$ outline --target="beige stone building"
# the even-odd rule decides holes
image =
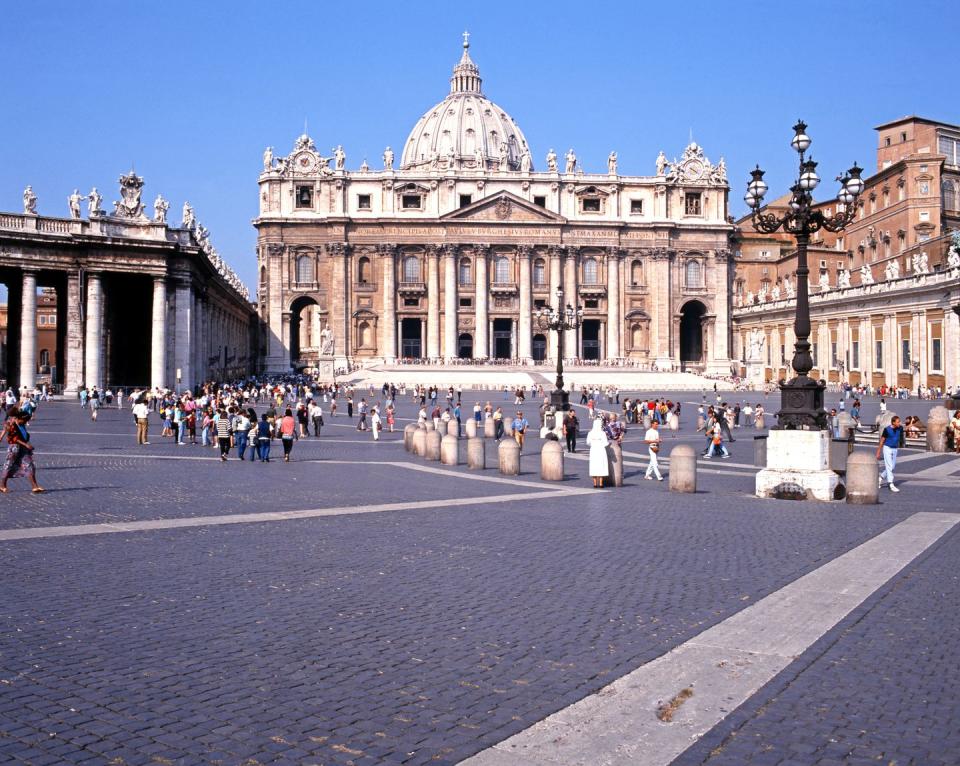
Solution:
[[[839,236],[823,231],[809,249],[812,333],[815,374],[833,381],[846,380],[881,385],[954,387],[960,384],[960,254],[954,233],[960,228],[960,127],[910,116],[879,126],[876,171],[866,182],[855,220]],[[793,352],[794,275],[796,255],[793,237],[757,233],[747,217],[737,222],[740,230],[733,286],[734,355],[745,362],[748,337],[758,327],[765,338],[763,356],[768,381],[792,376],[788,366]],[[827,213],[837,208],[836,199],[820,203]],[[787,203],[785,196],[769,204],[771,212]]]
[[[422,360],[438,363],[467,359],[497,359],[529,364],[557,359],[556,334],[540,328],[534,312],[557,301],[583,307],[583,325],[563,337],[563,356],[569,360],[595,360],[662,369],[690,368],[729,371],[730,224],[727,219],[728,189],[724,162],[713,165],[694,142],[672,163],[661,153],[648,176],[621,175],[615,151],[608,156],[606,172],[585,172],[572,149],[560,156],[551,148],[542,169],[536,169],[524,134],[508,113],[485,96],[467,42],[451,77],[449,95],[422,115],[396,153],[386,148],[381,169],[346,170],[346,154],[340,145],[324,158],[310,137],[302,134],[287,157],[276,157],[268,147],[259,181],[258,252],[258,305],[267,332],[266,371],[312,368],[329,359],[339,366],[359,362]]]

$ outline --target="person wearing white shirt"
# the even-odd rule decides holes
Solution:
[[[658,458],[658,454],[660,447],[660,435],[658,429],[658,424],[655,420],[651,421],[650,428],[645,432],[644,441],[648,445],[649,463],[644,478],[647,480],[652,480],[654,474],[659,482],[664,479],[659,471]]]
[[[150,410],[146,402],[141,399],[133,406],[132,411],[136,421],[137,431],[137,441],[138,445],[149,445],[148,436],[148,432],[149,416]]]

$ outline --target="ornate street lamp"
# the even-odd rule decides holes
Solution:
[[[812,193],[821,181],[816,171],[817,163],[805,155],[811,143],[806,124],[800,121],[793,127],[795,133],[790,145],[799,153],[799,169],[797,181],[791,188],[792,195],[787,210],[782,216],[761,211],[768,186],[763,180],[764,171],[758,165],[752,172],[744,200],[751,209],[754,227],[760,232],[772,233],[781,228],[795,237],[797,243],[795,349],[792,366],[797,376],[781,385],[782,398],[778,421],[779,429],[827,430],[827,415],[823,407],[825,383],[813,380],[807,375],[813,367],[809,337],[811,329],[809,304],[807,250],[811,235],[822,228],[832,232],[842,231],[854,219],[857,201],[865,186],[861,177],[862,169],[855,163],[839,181],[841,185],[837,198],[838,203],[835,214],[828,216],[814,208]]]
[[[534,313],[534,317],[540,330],[557,332],[557,375],[555,385],[555,389],[551,394],[551,403],[560,413],[569,409],[569,393],[564,390],[563,371],[563,332],[567,330],[576,330],[581,326],[583,318],[583,309],[581,305],[575,307],[568,303],[564,309],[562,286],[556,290],[557,307],[549,306],[542,309],[538,308]]]

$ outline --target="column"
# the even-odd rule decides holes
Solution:
[[[176,380],[174,382],[178,391],[189,389],[193,387],[193,372],[191,364],[191,354],[194,310],[191,279],[187,276],[176,284],[175,295],[175,333],[174,356]]]
[[[919,384],[927,385],[928,371],[928,347],[926,310],[912,312],[912,334],[916,340],[911,340],[911,350],[913,358],[919,361],[919,369],[913,380],[913,387],[914,393]]]
[[[198,292],[194,292],[194,296],[191,359],[197,386],[206,381],[209,357],[206,353],[205,348],[206,333],[204,331],[204,304]]]
[[[608,248],[607,255],[607,324],[606,358],[613,359],[621,357],[621,344],[620,313],[619,252],[614,248]]]
[[[488,323],[488,296],[487,273],[487,258],[490,248],[486,246],[479,246],[474,249],[476,282],[475,289],[476,317],[475,323],[476,333],[474,340],[474,357],[479,358],[487,358],[489,346]]]
[[[513,348],[513,353],[521,364],[529,364],[532,360],[532,301],[531,248],[527,246],[521,246],[518,250],[520,273],[519,311],[518,326],[515,330],[518,343]]]
[[[95,386],[102,388],[101,356],[102,348],[103,294],[100,274],[91,272],[86,275],[87,285],[85,359],[85,385],[89,387]]]
[[[384,315],[382,323],[383,331],[382,345],[384,360],[387,364],[396,363],[397,351],[398,323],[396,314],[395,253],[395,245],[380,245],[379,250],[383,272],[383,309]]]
[[[458,332],[458,323],[457,319],[458,305],[457,282],[457,251],[456,246],[449,245],[444,248],[443,256],[444,278],[444,356],[447,360],[457,358]]]
[[[427,323],[421,316],[420,321],[420,358],[424,358],[426,355],[425,353],[427,341]]]
[[[549,257],[549,275],[550,293],[548,299],[548,305],[556,307],[558,291],[562,289],[562,261],[563,247],[550,247],[548,251]],[[550,331],[546,332],[548,346],[547,357],[554,362],[557,360],[557,333]],[[562,302],[557,310],[563,310]]]
[[[428,304],[427,327],[427,343],[426,356],[431,360],[435,360],[440,357],[440,306],[439,283],[439,258],[436,246],[428,246],[426,250],[427,266],[427,298]]]
[[[21,325],[20,342],[20,386],[32,390],[36,384],[37,328],[37,285],[36,272],[25,270],[22,277]]]
[[[84,383],[84,340],[82,307],[82,298],[80,288],[80,278],[78,272],[70,272],[67,276],[66,302],[67,318],[66,343],[66,370],[64,380],[67,394],[75,394]]]
[[[511,319],[511,359],[517,359],[518,355],[517,337],[518,331],[518,319]]]
[[[166,304],[167,300],[166,277],[162,275],[153,276],[152,330],[151,337],[151,388],[166,388],[166,349],[167,345],[166,328]]]
[[[715,272],[714,285],[714,312],[716,316],[714,340],[710,358],[715,362],[715,371],[722,374],[728,374],[730,367],[729,340],[729,321],[730,317],[729,300],[729,287],[732,283],[729,272],[730,253],[727,249],[717,250],[714,258]]]
[[[578,301],[577,279],[578,259],[579,248],[568,248],[564,266],[564,307],[568,304],[576,308]],[[580,357],[579,338],[578,340],[579,331],[574,329],[564,331],[564,355],[568,358]]]
[[[944,324],[942,349],[946,389],[952,389],[960,384],[960,316],[955,309],[947,309],[944,313]]]
[[[672,340],[679,337],[679,318],[674,312],[671,299],[673,282],[672,277],[673,259],[669,250],[659,248],[652,251],[650,259],[644,259],[644,279],[648,286],[651,303],[651,354],[660,370],[665,370],[675,363],[679,363],[679,342],[673,344]]]

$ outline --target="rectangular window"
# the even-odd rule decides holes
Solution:
[[[941,338],[933,338],[931,342],[931,369],[938,372],[942,371],[942,342]]]
[[[601,208],[601,202],[599,198],[584,198],[582,201],[582,208],[583,212],[600,212]]]
[[[296,187],[296,208],[301,209],[308,209],[313,207],[313,187],[308,185],[300,185]]]
[[[812,359],[815,368],[819,368],[819,363],[818,344],[815,342],[811,345]]]
[[[901,369],[907,371],[911,369],[911,357],[910,342],[909,338],[901,338]],[[909,327],[904,331],[909,332]]]
[[[546,208],[546,197],[537,195],[533,199],[535,205],[540,206]]]
[[[38,320],[39,325],[43,325],[42,326],[47,324],[47,319],[46,315],[39,315]]]
[[[546,299],[534,299],[534,309],[544,309],[546,306]]]
[[[786,362],[786,358],[785,345],[781,344],[780,349],[780,364],[785,366]]]
[[[358,198],[358,209],[363,210],[371,210],[371,195],[367,194],[359,194],[357,200]]]
[[[835,342],[831,342],[831,368],[837,368],[838,364],[837,347],[837,343]]]
[[[600,306],[597,299],[587,299],[584,303],[585,308],[590,309],[596,309]]]
[[[702,215],[702,210],[701,199],[702,195],[698,192],[688,192],[685,196],[685,215]]]
[[[473,303],[473,299],[469,297],[460,297],[459,300],[459,306],[462,308],[468,308],[472,307]]]
[[[875,341],[875,348],[874,367],[878,370],[883,370],[883,340],[878,338]]]
[[[630,214],[643,214],[643,200],[634,199],[630,201]]]
[[[922,222],[928,222],[930,219],[930,215],[929,211],[919,211],[919,220]]]
[[[468,194],[459,194],[459,207],[464,207],[471,204],[472,200],[472,195]]]
[[[404,307],[419,307],[420,302],[418,298],[404,298]]]
[[[403,195],[401,200],[402,208],[406,210],[417,210],[422,208],[422,195],[413,194],[409,195]]]
[[[851,354],[852,358],[852,369],[860,369],[859,352],[859,341],[852,341],[852,350]]]

